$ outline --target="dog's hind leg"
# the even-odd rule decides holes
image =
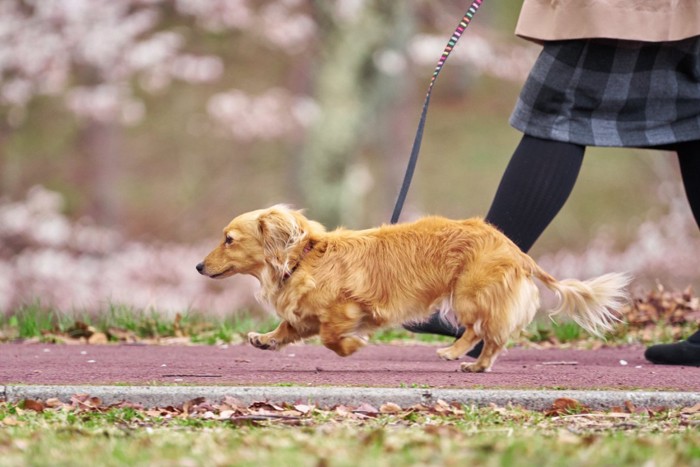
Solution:
[[[511,335],[520,330],[530,323],[536,312],[539,305],[539,295],[536,285],[528,278],[515,275],[506,275],[504,280],[499,280],[477,290],[473,297],[477,309],[488,310],[488,313],[482,314],[483,318],[479,323],[479,329],[484,345],[481,353],[475,362],[461,364],[461,370],[467,372],[486,372],[490,371],[496,359],[505,347]]]
[[[460,358],[475,346],[482,339],[484,319],[488,319],[488,304],[484,299],[483,287],[482,283],[477,284],[479,275],[463,274],[457,281],[451,305],[457,321],[466,330],[451,346],[437,350],[438,356],[445,360],[456,360]]]
[[[301,326],[293,327],[288,321],[282,321],[275,330],[264,334],[253,332],[248,333],[248,339],[251,345],[262,350],[277,350],[286,345],[317,334],[319,329],[318,323],[305,323]]]
[[[441,358],[450,360],[458,358],[472,348],[480,338],[484,340],[484,347],[476,362],[461,364],[462,371],[477,372],[489,371],[498,355],[504,348],[513,332],[521,329],[530,322],[536,311],[539,301],[537,289],[533,282],[522,274],[508,259],[497,257],[488,257],[483,261],[473,263],[456,281],[452,301],[452,305],[455,316],[460,325],[465,326],[466,332],[452,346],[437,352]]]
[[[475,362],[463,362],[460,366],[461,371],[466,372],[490,372],[491,368],[497,357],[501,352],[505,346],[504,344],[499,344],[485,337],[483,341],[484,345],[481,353]]]
[[[476,335],[472,326],[465,326],[464,333],[451,345],[449,347],[438,349],[437,353],[440,358],[444,360],[456,360],[465,354],[475,346],[480,339],[480,337]]]

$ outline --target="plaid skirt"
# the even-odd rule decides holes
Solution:
[[[611,40],[573,40],[546,42],[524,85],[510,120],[511,125],[526,134],[541,138],[590,146],[647,147],[700,139],[700,36],[678,41],[657,43]]]

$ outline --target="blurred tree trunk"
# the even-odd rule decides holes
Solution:
[[[367,0],[357,11],[342,15],[338,14],[336,3],[317,0],[314,5],[320,30],[320,59],[315,71],[315,96],[322,115],[311,129],[301,155],[300,184],[305,206],[309,208],[309,214],[331,228],[341,224],[352,226],[359,222],[363,214],[364,182],[356,177],[363,170],[350,170],[365,140],[363,136],[377,120],[375,115],[382,103],[397,93],[390,80],[402,79],[400,75],[384,75],[374,64],[377,54],[397,46],[402,49],[406,43],[400,39],[409,37],[406,26],[410,24],[410,2],[390,0]]]
[[[108,123],[90,119],[82,127],[78,136],[79,154],[80,159],[77,175],[77,182],[86,189],[88,202],[86,208],[87,214],[99,224],[104,226],[113,227],[120,223],[121,203],[119,192],[121,145],[122,130],[118,123]]]

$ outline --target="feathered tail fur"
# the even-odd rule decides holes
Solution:
[[[589,332],[602,338],[603,333],[612,330],[615,323],[620,321],[615,312],[629,300],[626,289],[631,280],[631,276],[623,273],[610,273],[584,281],[569,279],[558,281],[542,270],[538,268],[536,275],[548,288],[556,293],[560,300],[559,306],[550,312],[550,316],[555,314],[564,313]]]

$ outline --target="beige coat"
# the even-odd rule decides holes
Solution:
[[[516,34],[521,37],[539,42],[550,40],[592,38],[607,38],[649,41],[653,42],[678,40],[700,35],[700,0],[524,0],[523,6],[516,28]]]

